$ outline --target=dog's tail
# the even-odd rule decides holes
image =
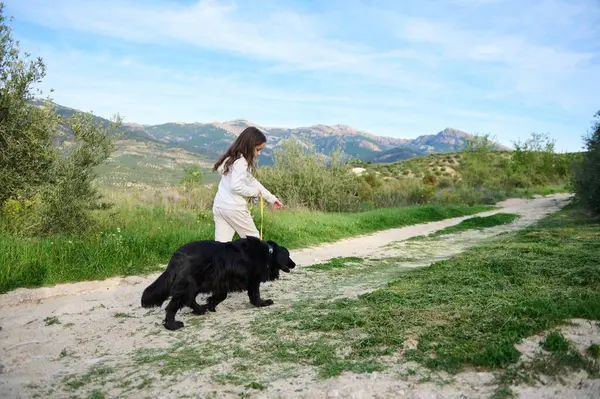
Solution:
[[[170,294],[171,277],[170,275],[172,271],[168,267],[155,281],[144,290],[142,295],[141,302],[142,307],[147,308],[156,307],[160,307],[168,298]]]

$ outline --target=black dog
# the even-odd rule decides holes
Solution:
[[[228,293],[247,290],[251,304],[260,307],[272,305],[274,301],[261,299],[259,287],[261,282],[271,281],[279,278],[279,271],[289,272],[296,265],[289,256],[289,250],[271,241],[263,241],[258,238],[250,236],[233,242],[197,241],[186,244],[174,252],[166,269],[153,283],[144,290],[141,301],[142,307],[146,308],[160,306],[171,296],[171,300],[165,309],[166,315],[163,325],[170,330],[176,330],[184,326],[183,322],[175,321],[175,313],[186,305],[192,308],[193,313],[199,315],[205,314],[207,310],[215,313],[217,305],[227,298]],[[196,296],[200,293],[212,293],[205,305],[199,305],[196,301]]]

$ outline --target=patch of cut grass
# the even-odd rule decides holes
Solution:
[[[503,385],[525,383],[532,384],[540,380],[539,375],[547,376],[564,383],[564,377],[568,378],[568,373],[582,370],[586,371],[591,378],[600,378],[600,363],[593,359],[586,357],[573,348],[567,350],[555,352],[538,356],[531,361],[522,363],[516,366],[511,366],[500,376],[499,380]]]
[[[163,375],[171,375],[181,371],[190,370],[201,370],[218,363],[218,361],[215,357],[216,353],[212,353],[208,348],[195,346],[184,346],[184,342],[180,342],[165,350],[141,349],[134,354],[134,362],[140,365],[145,364],[158,364],[160,367],[158,371]]]
[[[352,257],[336,257],[338,258],[333,258],[328,261],[324,263],[310,265],[306,268],[317,270],[329,270],[341,268],[345,268],[348,263],[353,263],[362,262],[363,260],[362,258]]]
[[[21,287],[37,287],[69,282],[96,280],[117,276],[137,275],[158,271],[158,265],[167,263],[172,253],[180,246],[190,241],[214,238],[214,225],[211,213],[205,211],[195,212],[163,206],[136,206],[121,204],[113,210],[97,214],[99,230],[84,236],[22,237],[0,232],[0,294]],[[468,215],[492,209],[488,206],[444,205],[420,205],[401,208],[379,209],[355,213],[331,213],[291,210],[266,212],[263,227],[265,237],[291,249],[333,241],[343,238],[373,232],[380,230]],[[260,220],[256,209],[253,214],[258,227]]]
[[[45,325],[48,326],[56,324],[61,324],[58,318],[54,316],[48,316],[50,317],[46,317],[44,320]]]
[[[96,389],[92,391],[90,395],[90,399],[102,399],[106,398],[105,394],[99,390]]]
[[[454,233],[470,230],[478,230],[511,223],[521,216],[517,214],[503,213],[498,213],[493,215],[482,217],[474,217],[464,220],[456,225],[447,227],[443,229],[434,232],[426,236],[419,236],[411,238],[410,240],[423,240],[429,238],[433,238]]]
[[[67,376],[62,379],[63,384],[71,390],[76,390],[92,382],[100,381],[104,379],[108,375],[114,372],[113,368],[105,365],[96,365],[91,368],[89,372],[81,375],[76,375],[72,374]]]
[[[544,341],[540,343],[543,349],[552,352],[564,352],[568,351],[570,346],[568,341],[559,331],[554,331],[547,335]]]
[[[589,346],[586,351],[592,358],[596,359],[600,359],[600,345],[598,344],[593,344]]]
[[[135,316],[131,316],[133,315],[126,313],[118,312],[114,314],[115,319],[116,318],[132,318]]]
[[[342,299],[331,302],[307,301],[297,304],[290,309],[275,312],[254,321],[255,332],[270,343],[272,352],[263,354],[274,361],[307,363],[319,367],[321,375],[332,375],[326,370],[341,370],[335,366],[349,362],[378,361],[381,356],[393,353],[402,348],[407,337],[417,341],[416,348],[403,350],[405,360],[414,360],[431,369],[457,372],[468,366],[485,369],[504,368],[519,361],[520,355],[515,346],[521,339],[549,329],[570,318],[600,319],[600,227],[599,221],[587,219],[575,210],[570,208],[545,218],[537,225],[512,233],[448,259],[437,262],[426,268],[410,270],[384,288],[361,296],[357,299]],[[587,367],[567,352],[555,352],[560,365],[572,364],[576,367]],[[552,338],[545,343],[551,348],[561,348],[560,340]]]
[[[244,386],[248,389],[261,390],[265,390],[268,386],[265,384],[260,382],[254,381]]]

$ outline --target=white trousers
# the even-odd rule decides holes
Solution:
[[[259,232],[255,225],[250,212],[248,209],[242,210],[233,210],[217,207],[213,207],[213,211],[215,226],[215,241],[222,242],[227,242],[232,241],[235,231],[242,238],[249,236],[259,237]]]

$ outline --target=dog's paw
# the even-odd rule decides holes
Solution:
[[[262,301],[261,307],[264,307],[269,306],[274,304],[274,301],[272,299],[269,299]]]
[[[197,315],[204,315],[207,311],[208,310],[206,306],[202,306],[198,308],[192,310],[192,314]]]
[[[184,323],[180,321],[175,321],[171,323],[163,323],[164,327],[169,330],[174,331],[184,327]]]

